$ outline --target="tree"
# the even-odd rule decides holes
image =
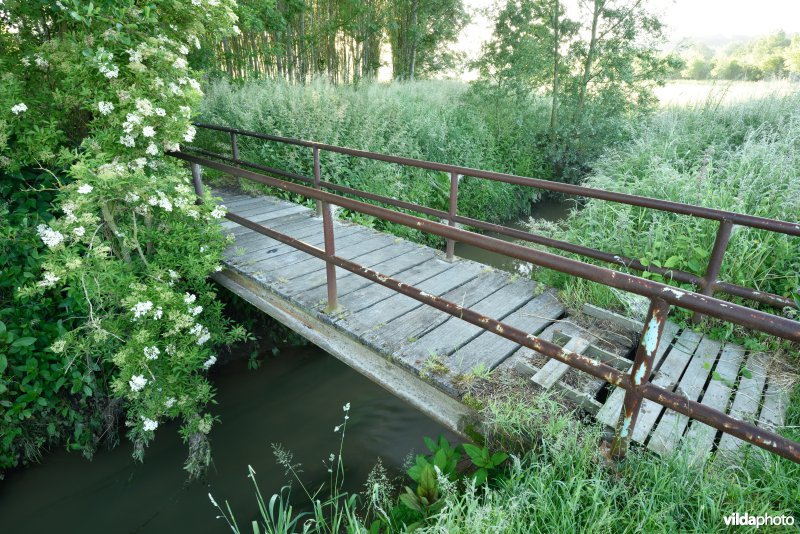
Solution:
[[[452,67],[457,56],[447,49],[447,45],[455,41],[459,33],[469,20],[463,5],[463,0],[389,0],[387,15],[387,31],[392,51],[393,77],[398,80],[413,79],[420,74],[429,74]]]

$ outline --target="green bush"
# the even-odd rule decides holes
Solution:
[[[611,150],[595,164],[595,171],[584,181],[587,186],[795,222],[800,221],[800,94],[725,106],[710,103],[698,108],[672,108],[663,111],[641,126],[632,141]],[[676,268],[703,276],[719,224],[713,221],[591,199],[582,209],[573,212],[562,227],[548,231],[558,238],[669,268]],[[800,243],[796,237],[736,226],[733,231],[719,279],[791,298],[800,289]],[[548,274],[545,279],[564,288],[574,301],[589,300],[603,306],[624,307],[628,303],[619,293],[589,282]],[[660,276],[651,275],[655,279],[669,283]]]
[[[526,137],[525,124],[533,124],[538,110],[522,113],[508,123],[510,131],[499,138],[480,113],[481,102],[467,97],[467,85],[456,82],[430,81],[384,84],[363,84],[356,87],[333,86],[320,80],[305,86],[270,80],[259,80],[237,86],[225,81],[215,82],[207,89],[200,120],[243,129],[395,155],[531,176],[543,176],[545,165]],[[449,175],[323,152],[321,156],[321,172],[324,180],[447,211],[449,194]],[[528,215],[531,201],[538,197],[538,191],[466,176],[459,187],[459,214],[498,222]],[[311,150],[239,136],[240,157],[250,161],[300,173],[310,177],[313,173]],[[230,141],[226,134],[205,132],[200,130],[197,145],[224,154],[230,154]],[[393,228],[406,235],[409,230]]]

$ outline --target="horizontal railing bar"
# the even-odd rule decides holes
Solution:
[[[175,157],[295,193],[389,221],[471,245],[558,271],[651,298],[661,298],[673,305],[714,317],[793,341],[800,341],[800,323],[792,320],[692,292],[678,289],[661,283],[538,250],[431,221],[418,217],[281,180],[184,153],[170,153]]]
[[[645,398],[788,459],[800,463],[800,444],[784,437],[738,419],[649,382],[642,385],[632,385],[630,375],[606,364],[583,355],[572,352],[492,318],[434,295],[425,292],[420,289],[338,256],[326,256],[324,250],[253,222],[233,213],[227,213],[225,218],[323,260],[330,261],[340,267],[474,325],[555,359],[579,370],[627,390],[637,388]]]
[[[537,188],[555,192],[599,199],[684,215],[688,215],[717,221],[728,220],[735,224],[796,236],[800,236],[800,224],[705,207],[575,185],[502,173],[390,155],[289,138],[233,128],[202,123],[194,123],[197,127],[226,132],[299,146],[307,147],[359,157],[425,169],[459,174]]]
[[[701,277],[681,270],[662,268],[654,265],[644,266],[640,261],[622,256],[524,231],[464,216],[456,215],[454,221],[459,223],[557,249],[628,268],[658,274],[681,283],[691,284],[700,287]],[[323,181],[319,184],[327,189],[364,198],[442,219],[448,218],[448,213],[443,211],[344,186],[330,182]],[[715,289],[719,292],[780,308],[787,307],[798,308],[794,301],[785,297],[717,280]],[[237,160],[220,154],[197,148],[191,148],[192,151],[234,163],[255,168],[294,179],[311,183],[313,179],[297,174],[243,160]]]

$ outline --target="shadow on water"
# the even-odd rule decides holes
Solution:
[[[342,422],[344,403],[352,403],[345,441],[346,489],[359,492],[379,456],[391,474],[398,473],[411,450],[423,450],[422,437],[444,434],[451,440],[458,440],[433,421],[318,348],[288,349],[256,371],[247,371],[245,358],[220,367],[213,378],[218,389],[217,404],[211,411],[222,419],[210,434],[215,463],[204,482],[187,483],[182,466],[187,450],[178,435],[176,422],[160,427],[142,465],[131,460],[131,445],[126,440],[114,450],[98,452],[91,462],[78,455],[59,451],[45,457],[42,463],[10,474],[0,484],[0,514],[3,532],[157,533],[166,532],[225,532],[228,528],[211,505],[207,495],[210,491],[221,505],[228,499],[239,523],[246,531],[258,512],[251,481],[247,478],[248,464],[254,467],[262,493],[267,499],[288,482],[283,469],[275,464],[270,444],[277,441],[294,454],[294,461],[303,464],[302,480],[314,489],[329,475],[321,462],[338,449],[338,435],[333,428]]]
[[[500,269],[512,272],[517,272],[517,267],[521,262],[500,254],[462,243],[456,243],[454,252],[456,256],[474,261]],[[570,212],[576,205],[575,201],[561,198],[545,198],[532,205],[530,218],[552,222],[559,222],[565,220]],[[506,226],[528,232],[527,219],[503,223]],[[495,232],[485,232],[485,235],[507,241],[515,241],[515,239]]]

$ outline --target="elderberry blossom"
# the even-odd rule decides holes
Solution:
[[[150,143],[146,149],[145,152],[149,155],[154,156],[158,155],[159,151],[157,145],[153,143]]]
[[[163,314],[163,308],[160,306],[155,309],[153,313],[153,317],[155,320],[159,320],[162,318]]]
[[[142,375],[133,375],[129,381],[129,386],[133,392],[138,392],[142,390],[149,381]]]
[[[150,301],[143,301],[145,302],[140,302],[134,305],[131,310],[134,314],[134,319],[138,319],[145,315],[153,309],[153,303]]]
[[[78,187],[77,192],[83,195],[85,195],[89,193],[93,190],[93,186],[92,186],[88,184],[83,184]]]
[[[155,136],[156,132],[154,127],[150,126],[144,126],[142,130],[142,135],[145,137],[149,138]]]
[[[74,236],[79,237],[83,237],[85,234],[85,227],[81,226],[77,226],[79,227],[74,228],[72,232]]]
[[[98,101],[98,108],[99,112],[103,115],[107,115],[111,113],[114,109],[113,103],[104,101],[100,101],[99,103]]]
[[[145,347],[143,350],[145,357],[149,360],[153,360],[157,359],[160,353],[160,349],[156,346],[152,346],[148,347]]]
[[[131,148],[135,147],[135,141],[132,135],[125,135],[120,137],[119,142],[123,145]]]
[[[144,431],[152,431],[156,430],[158,426],[158,422],[145,417],[142,418],[143,422],[143,427]]]
[[[194,126],[190,125],[187,130],[184,136],[184,139],[187,143],[191,143],[193,141],[196,134],[196,129]]]
[[[28,107],[25,103],[19,103],[13,106],[12,106],[11,110],[15,115],[19,115],[19,114],[24,112],[27,111]]]
[[[54,286],[56,282],[60,281],[60,277],[57,276],[50,272],[45,272],[41,281],[39,281],[38,286],[46,288]]]
[[[142,98],[135,101],[137,110],[141,115],[145,117],[150,116],[154,113],[154,109],[152,103],[148,99]]]
[[[37,232],[40,237],[44,243],[46,245],[50,248],[54,248],[61,244],[64,240],[64,235],[46,225],[42,224],[37,227]]]
[[[171,398],[166,399],[165,403],[164,403],[166,408],[168,409],[172,408],[175,404],[176,403],[176,399],[173,397],[169,397]]]
[[[179,58],[176,58],[172,65],[174,68],[183,70],[187,68],[187,63],[185,59],[183,58],[177,57]]]
[[[203,368],[207,370],[208,369],[213,365],[215,364],[217,360],[216,356],[212,355],[203,363]]]
[[[222,205],[215,207],[215,209],[211,212],[210,216],[216,219],[219,219],[224,217],[226,212],[226,207],[223,205]]]
[[[197,297],[193,294],[189,293],[185,293],[184,298],[184,302],[188,305],[189,305],[195,302]]]
[[[203,310],[202,306],[199,305],[189,309],[189,311],[191,315],[196,316],[200,314]]]

